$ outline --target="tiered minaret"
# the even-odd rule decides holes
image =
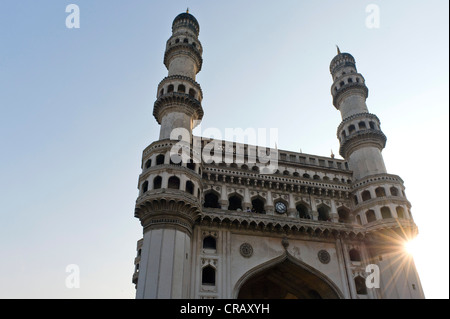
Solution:
[[[331,62],[330,69],[333,79],[331,90],[334,105],[341,113],[342,121],[337,130],[337,135],[340,142],[340,155],[348,161],[349,168],[353,173],[352,194],[354,201],[353,214],[361,225],[365,227],[368,234],[366,238],[366,246],[371,256],[373,263],[379,266],[381,277],[381,287],[377,291],[379,298],[424,298],[423,291],[412,258],[405,253],[404,243],[414,237],[417,233],[417,227],[414,222],[410,211],[411,205],[406,198],[402,179],[398,176],[387,173],[383,158],[381,153],[386,143],[386,137],[381,130],[380,121],[376,115],[369,113],[366,103],[368,92],[364,78],[357,70],[353,56],[348,53],[341,53],[338,47],[338,53]]]
[[[386,143],[386,137],[380,129],[380,122],[377,116],[369,113],[366,103],[366,99],[368,96],[368,89],[365,84],[365,78],[357,71],[354,58],[349,54],[338,51],[338,55],[331,62],[330,69],[334,82],[331,89],[332,93],[334,106],[341,112],[342,122],[338,129],[338,136],[341,145],[340,150],[340,155],[347,160],[356,180],[375,174],[386,173],[386,169],[381,152]]]
[[[195,124],[202,119],[203,111],[201,104],[202,92],[199,84],[195,81],[195,77],[202,67],[202,46],[198,39],[199,25],[194,16],[187,12],[179,15],[173,20],[172,35],[167,42],[164,58],[164,63],[168,70],[168,76],[161,81],[157,90],[157,99],[154,105],[153,115],[161,127],[159,139],[146,148],[143,153],[142,165],[143,171],[139,178],[140,194],[136,202],[135,215],[140,219],[144,232],[138,272],[134,280],[137,284],[137,298],[185,298],[189,297],[191,257],[191,240],[195,219],[201,208],[201,165],[198,154],[193,153],[192,140],[192,130]],[[183,142],[178,142],[181,135]]]

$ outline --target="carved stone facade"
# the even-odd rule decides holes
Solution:
[[[402,179],[397,175],[387,174],[381,152],[387,142],[378,118],[369,112],[365,103],[368,93],[363,76],[357,72],[354,58],[348,53],[338,53],[331,63],[330,70],[334,81],[331,90],[334,106],[341,112],[342,122],[337,131],[342,159],[271,149],[278,157],[278,167],[270,174],[265,173],[266,165],[248,156],[256,147],[221,141],[214,141],[213,146],[216,152],[234,159],[232,163],[205,161],[200,154],[213,142],[191,135],[196,122],[203,118],[202,100],[203,93],[195,78],[202,65],[202,47],[198,37],[200,28],[196,19],[190,13],[182,13],[174,20],[164,59],[169,75],[159,84],[154,109],[154,117],[161,126],[160,138],[144,150],[135,215],[142,223],[144,236],[138,243],[138,255],[135,260],[136,268],[133,278],[137,291],[137,298],[263,298],[424,298],[422,288],[411,257],[403,252],[403,242],[417,234],[417,228],[410,213],[411,205],[406,197]],[[368,265],[376,265],[380,271],[379,288],[367,287]],[[179,143],[178,136],[188,132],[188,142]],[[239,162],[236,149],[243,151]],[[174,146],[181,151],[174,157]]]

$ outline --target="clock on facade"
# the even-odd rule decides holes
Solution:
[[[276,212],[280,214],[282,214],[286,213],[287,209],[286,205],[282,202],[277,202],[275,205]]]

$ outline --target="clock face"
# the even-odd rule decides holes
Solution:
[[[277,213],[281,214],[286,213],[287,209],[286,205],[282,202],[277,202],[275,206],[276,210]]]

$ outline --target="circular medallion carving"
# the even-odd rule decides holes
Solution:
[[[246,258],[250,258],[251,257],[253,253],[253,249],[251,245],[247,243],[243,243],[240,247],[240,252],[242,256]]]
[[[325,250],[320,250],[318,253],[318,257],[320,262],[324,264],[328,264],[329,263],[331,258],[329,253]]]

